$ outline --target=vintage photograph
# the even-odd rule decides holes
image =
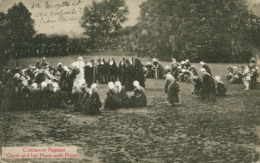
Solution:
[[[260,0],[59,0],[0,0],[0,163],[31,163],[46,162],[97,163],[102,162],[119,163],[260,163],[260,80],[259,76],[260,32]]]

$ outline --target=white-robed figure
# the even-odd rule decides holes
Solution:
[[[79,57],[78,60],[78,62],[75,62],[71,65],[73,65],[73,67],[79,68],[80,72],[81,73],[77,74],[75,79],[73,83],[73,88],[76,86],[80,86],[86,83],[85,80],[84,76],[84,72],[85,62],[84,62],[82,57]]]

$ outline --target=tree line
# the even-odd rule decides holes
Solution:
[[[140,15],[138,19],[138,23],[134,26],[122,27],[123,23],[128,20],[127,16],[129,13],[128,7],[124,0],[105,0],[101,1],[93,1],[91,5],[85,6],[83,14],[79,23],[85,30],[85,34],[89,37],[81,38],[70,38],[66,35],[56,35],[36,34],[34,27],[36,22],[31,18],[31,14],[22,3],[16,4],[5,13],[0,13],[0,51],[1,57],[8,54],[13,54],[8,56],[22,57],[36,55],[67,55],[71,52],[79,52],[86,51],[86,49],[103,51],[108,50],[130,50],[134,51],[140,56],[156,57],[162,60],[169,60],[173,58],[180,60],[189,58],[193,63],[202,60],[208,62],[242,62],[247,60],[258,52],[260,31],[259,29],[260,21],[259,17],[249,11],[243,0],[223,0],[219,1],[209,0],[147,0],[140,5]]]

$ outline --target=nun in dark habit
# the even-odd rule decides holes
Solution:
[[[122,85],[126,84],[125,83],[125,81],[124,76],[126,67],[125,60],[126,59],[122,58],[119,64],[118,69],[118,78]]]
[[[101,58],[100,65],[99,64],[100,79],[100,84],[106,84],[107,83],[108,69],[108,63],[104,61],[106,60],[103,58]]]
[[[117,66],[115,61],[114,58],[111,58],[108,62],[108,82],[113,81],[111,82],[115,82],[117,79]]]
[[[127,60],[129,59],[125,60],[126,67],[124,76],[125,80],[125,87],[126,91],[133,91],[134,89],[133,83],[134,79],[134,73],[132,65],[131,65],[129,60]]]
[[[134,80],[137,80],[139,82],[140,86],[145,88],[145,80],[143,68],[142,64],[140,60],[136,58],[135,60],[134,58],[133,69],[135,74],[134,76]]]
[[[88,61],[84,69],[85,71],[84,70],[85,75],[84,73],[85,80],[87,84],[87,87],[90,88],[91,84],[92,86],[93,80],[93,66],[91,62],[89,61]]]

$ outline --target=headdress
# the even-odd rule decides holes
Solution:
[[[120,81],[116,81],[115,84],[116,88],[117,87],[119,91],[120,92],[122,88],[121,82]]]

